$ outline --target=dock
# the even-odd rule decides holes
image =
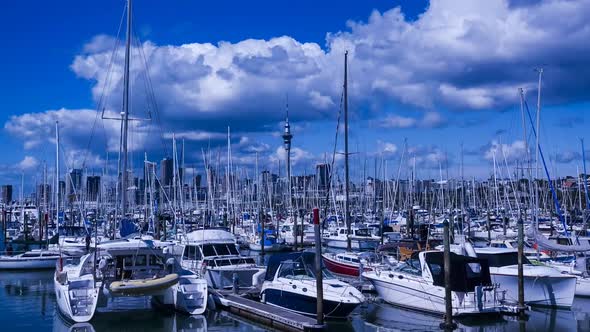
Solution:
[[[218,298],[221,306],[226,310],[235,315],[249,319],[262,324],[276,330],[293,332],[308,331],[318,331],[323,329],[325,325],[317,325],[315,319],[289,311],[279,307],[266,304],[245,298],[241,296],[233,294],[224,294]]]

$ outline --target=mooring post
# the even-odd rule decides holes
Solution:
[[[451,279],[451,262],[450,245],[449,222],[446,218],[443,223],[444,229],[443,237],[444,253],[444,272],[445,294],[445,313],[444,322],[440,324],[440,328],[446,331],[450,331],[455,330],[457,326],[453,323],[452,316],[452,302]]]
[[[523,225],[524,223],[521,215],[518,220],[518,310],[520,315],[523,316],[526,308],[524,304],[524,285],[523,274],[524,240],[524,234]]]
[[[323,325],[324,314],[323,313],[323,281],[322,266],[321,241],[319,217],[319,209],[314,207],[313,212],[313,217],[315,236],[315,260],[316,290],[317,294],[316,303],[316,319],[318,325]]]
[[[488,207],[487,215],[487,219],[486,223],[487,231],[488,242],[491,243],[491,216]]]
[[[259,214],[261,222],[261,250],[260,255],[263,256],[265,255],[265,217],[262,212],[261,210],[259,213]],[[264,263],[264,258],[263,261]]]

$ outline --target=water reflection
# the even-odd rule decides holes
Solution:
[[[61,315],[55,314],[53,322],[53,332],[84,332],[107,331],[159,331],[182,332],[206,332],[208,325],[206,316],[188,316],[169,314],[171,315],[154,315],[154,312],[144,311],[142,312],[138,311],[130,313],[115,313],[113,312],[100,315],[88,323],[82,323],[72,324],[66,320]]]
[[[590,331],[590,318],[588,312],[590,308],[590,299],[576,299],[575,305],[572,310],[562,310],[534,308],[528,312],[528,318],[524,321],[520,321],[515,317],[501,317],[488,319],[474,318],[466,318],[457,320],[458,327],[456,331],[467,332],[486,332],[539,331],[555,332],[570,331]],[[385,304],[372,304],[364,317],[365,323],[376,331],[437,331],[442,318],[404,310]],[[583,313],[577,310],[584,310]]]
[[[39,272],[0,272],[0,331],[16,331],[20,332],[39,331],[69,332],[120,331],[184,331],[267,331],[268,329],[224,312],[211,312],[204,316],[185,316],[171,312],[153,309],[148,299],[119,298],[110,302],[106,310],[101,310],[89,324],[73,324],[64,320],[57,312],[53,289],[53,272],[49,271]],[[556,310],[535,308],[528,312],[528,321],[520,323],[516,318],[506,317],[485,320],[479,319],[463,319],[458,321],[458,331],[470,332],[475,331],[481,332],[544,331],[554,332],[571,331],[590,332],[590,299],[575,298],[572,310]],[[329,322],[328,330],[337,332],[360,331],[438,331],[441,318],[405,310],[381,303],[371,303],[358,308],[347,321]]]

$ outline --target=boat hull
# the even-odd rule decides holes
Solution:
[[[363,276],[371,281],[380,297],[386,302],[393,305],[409,309],[436,315],[445,315],[445,307],[444,288],[436,286],[423,282],[405,277],[393,276],[388,280],[382,277],[378,277],[373,273],[364,273]],[[467,299],[471,299],[473,295],[463,297],[464,301],[460,303],[458,294],[454,294],[453,299],[453,316],[466,316],[487,314],[500,312],[500,308],[492,304],[485,305],[480,308],[474,303],[467,303]]]
[[[348,264],[335,260],[328,256],[324,255],[323,258],[324,263],[327,269],[336,274],[357,277],[359,276],[359,265],[352,264]],[[370,271],[370,268],[364,268],[363,271]]]
[[[268,288],[263,291],[262,295],[265,303],[281,307],[300,314],[311,316],[315,316],[317,312],[317,301],[315,297],[308,296],[279,289]],[[324,299],[323,304],[324,312],[328,318],[337,319],[345,319],[360,303],[346,303]]]
[[[0,270],[30,270],[51,269],[55,269],[56,263],[58,259],[57,257],[43,257],[39,258],[24,258],[20,259],[12,258],[0,258]]]
[[[568,308],[572,306],[574,297],[576,292],[576,277],[550,276],[530,276],[524,275],[524,301],[529,305],[549,306],[554,307]],[[518,298],[518,280],[516,275],[506,274],[491,273],[492,281],[500,285],[500,290],[506,290],[506,300],[513,302],[517,302]]]

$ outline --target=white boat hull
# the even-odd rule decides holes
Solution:
[[[10,258],[2,257],[0,260],[0,270],[25,270],[48,269],[54,269],[56,265],[58,258],[56,257],[24,258],[16,258],[8,257]]]
[[[524,275],[524,297],[525,303],[532,305],[561,307],[568,308],[572,306],[573,301],[576,290],[576,278],[564,276],[530,276]],[[505,296],[506,300],[517,303],[518,299],[518,280],[516,275],[492,273],[491,276],[492,282],[500,284],[500,291],[506,291]]]
[[[54,288],[56,295],[56,299],[60,313],[67,319],[76,323],[84,323],[90,321],[93,317],[96,310],[99,294],[99,287],[93,288],[74,289],[70,287],[69,283],[62,284],[54,277]]]
[[[393,305],[410,309],[438,315],[444,315],[445,311],[445,290],[443,287],[435,286],[426,282],[404,276],[400,277],[388,272],[382,272],[379,276],[374,272],[366,272],[362,275],[370,280],[373,284],[379,296],[386,302]],[[496,313],[500,312],[500,308],[493,303],[483,302],[481,309],[475,300],[473,293],[459,293],[453,292],[453,316],[470,315],[475,315],[487,313]]]
[[[153,296],[153,299],[157,304],[172,307],[177,311],[191,315],[201,315],[206,311],[207,305],[207,280],[198,278],[195,276],[182,276],[177,284],[169,288],[161,295]]]

